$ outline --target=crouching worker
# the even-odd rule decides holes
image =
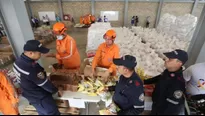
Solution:
[[[116,37],[116,33],[113,29],[109,30],[105,33],[103,37],[105,40],[105,42],[101,44],[98,48],[95,56],[94,57],[92,64],[92,75],[95,75],[96,66],[97,67],[107,68],[108,69],[102,76],[105,80],[106,81],[107,81],[109,76],[112,75],[116,75],[116,67],[114,63],[113,64],[113,59],[115,58],[119,58],[119,48],[114,42]]]

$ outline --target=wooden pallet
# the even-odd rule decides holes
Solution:
[[[60,115],[79,115],[80,111],[79,113],[79,109],[68,107],[70,108],[66,107],[63,108],[60,107],[58,108],[60,113],[62,114]],[[23,113],[20,114],[22,115],[38,115],[38,113],[37,113],[35,108],[31,105],[30,105],[25,108]]]

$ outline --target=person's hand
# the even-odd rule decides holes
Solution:
[[[104,88],[105,89],[101,90],[106,92],[110,89],[108,87],[104,87]]]
[[[61,90],[58,91],[58,96],[61,97],[62,97],[63,93],[63,91]]]
[[[90,76],[92,79],[95,75],[95,69],[92,69],[92,74],[91,72]]]
[[[103,77],[104,82],[107,82],[110,75],[110,72],[107,70],[106,72],[102,74],[102,79]]]
[[[107,115],[113,115],[117,115],[117,114],[110,112],[112,111],[107,110],[107,114],[108,113]]]

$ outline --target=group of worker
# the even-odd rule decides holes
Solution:
[[[96,19],[94,15],[87,14],[89,15],[81,16],[80,19],[80,24],[90,25],[96,21]]]
[[[139,20],[138,16],[133,16],[131,19],[131,26],[138,26]],[[149,28],[151,20],[151,18],[152,17],[148,16],[146,18],[146,23],[145,27],[148,28]]]
[[[117,35],[115,31],[111,29],[106,32],[103,36],[105,42],[101,44],[98,48],[93,60],[92,65],[92,72],[91,76],[95,76],[96,71],[96,67],[101,67],[109,69],[101,76],[107,81],[110,75],[114,75],[118,72],[120,75],[119,79],[116,83],[116,86],[111,86],[106,88],[102,91],[115,91],[113,97],[113,101],[120,109],[117,114],[109,113],[111,115],[137,115],[141,114],[144,110],[145,106],[144,107],[145,98],[143,84],[155,84],[155,88],[152,97],[153,104],[151,114],[155,115],[170,114],[179,114],[184,105],[185,82],[191,80],[192,75],[187,76],[184,80],[182,65],[183,66],[189,58],[186,52],[182,50],[177,50],[163,54],[166,56],[165,63],[166,70],[159,75],[150,79],[142,81],[138,75],[135,71],[135,68],[137,64],[136,58],[134,56],[128,55],[120,57],[119,52],[119,47],[114,43]],[[40,115],[60,115],[60,113],[54,99],[53,99],[52,95],[60,92],[51,82],[47,77],[46,73],[43,67],[40,66],[37,61],[39,60],[42,54],[47,54],[44,56],[53,56],[49,54],[49,49],[43,47],[39,41],[33,40],[29,40],[24,46],[24,51],[21,56],[17,59],[13,65],[13,69],[16,74],[17,78],[20,82],[20,86],[22,90],[22,96],[28,100],[30,104],[34,106]],[[76,69],[80,67],[80,56],[76,44],[75,40],[66,33],[67,29],[63,23],[57,22],[53,27],[53,32],[57,39],[56,42],[56,48],[57,52],[55,56],[58,61],[58,64],[62,66],[67,69]],[[2,108],[2,103],[0,103],[0,108],[4,110],[5,108],[8,112],[2,112],[5,114],[18,114],[16,107],[17,106],[7,105],[7,107]],[[5,98],[5,102],[10,101],[12,105],[13,103],[17,103],[17,97],[11,98]],[[0,92],[5,91],[4,87],[1,87]],[[9,107],[12,110],[8,110]],[[8,94],[6,92],[5,96]]]

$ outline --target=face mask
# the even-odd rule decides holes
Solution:
[[[63,35],[60,35],[56,36],[58,40],[62,40],[63,39]]]

